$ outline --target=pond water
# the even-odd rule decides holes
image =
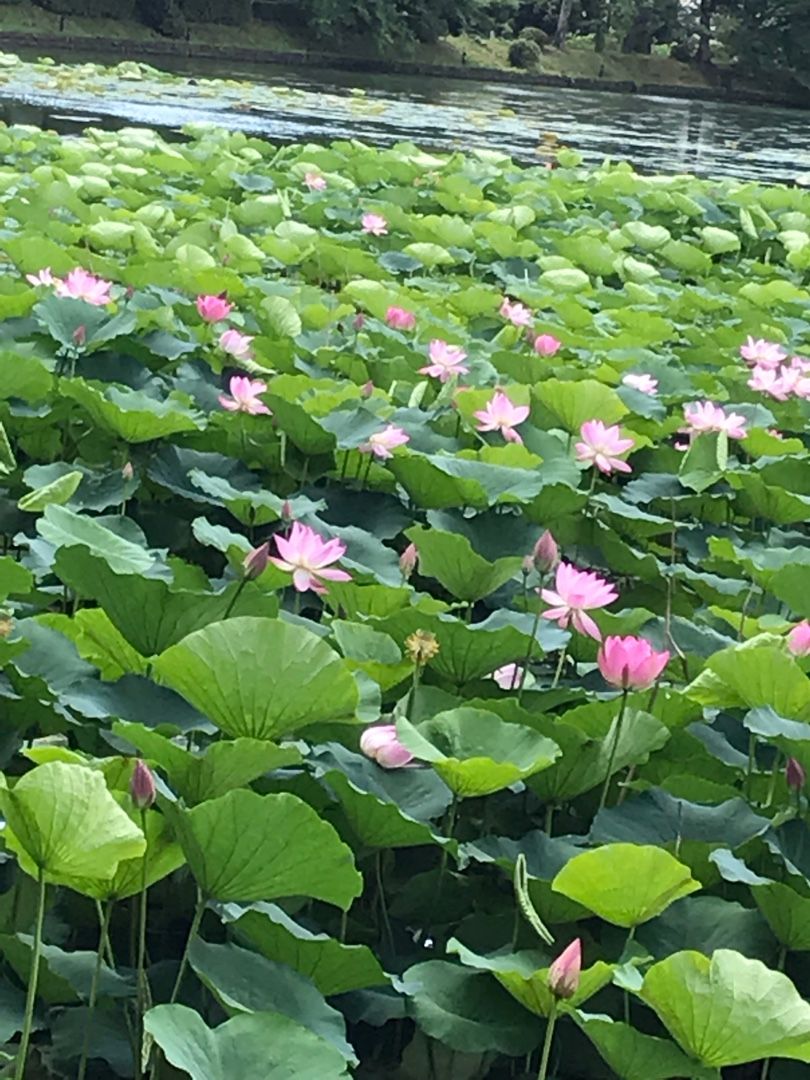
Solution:
[[[437,148],[502,148],[524,163],[538,161],[538,145],[547,133],[583,153],[586,160],[627,159],[645,171],[680,172],[791,182],[810,172],[810,126],[807,113],[789,109],[494,83],[461,81],[238,64],[225,73],[217,62],[160,59],[160,65],[186,77],[181,81],[147,77],[140,81],[123,81],[86,69],[66,78],[56,69],[9,68],[0,89],[0,119],[74,131],[90,124],[102,126],[141,125],[171,130],[189,123],[208,122],[281,141],[325,141],[349,136],[380,145],[406,139]],[[88,61],[116,63],[114,56],[87,56]]]

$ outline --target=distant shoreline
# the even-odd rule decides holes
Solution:
[[[723,103],[810,109],[810,94],[799,96],[708,86],[652,83],[569,76],[478,66],[443,65],[391,60],[383,57],[355,57],[313,50],[273,51],[261,48],[221,47],[181,40],[142,40],[69,34],[50,34],[0,31],[0,49],[11,51],[21,48],[76,51],[97,50],[119,54],[122,59],[146,60],[153,57],[168,57],[245,62],[260,65],[302,66],[368,73],[421,76],[471,81],[486,81],[577,90],[610,92]]]

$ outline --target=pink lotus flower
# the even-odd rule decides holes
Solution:
[[[156,787],[153,773],[149,767],[142,759],[137,758],[130,782],[130,795],[134,805],[140,811],[146,810],[154,804],[156,797]]]
[[[783,368],[775,369],[757,365],[753,368],[751,377],[747,384],[751,389],[764,393],[780,401],[787,401],[800,379],[800,372]]]
[[[500,431],[507,442],[524,443],[521,437],[515,430],[515,426],[525,421],[529,414],[530,410],[528,406],[519,406],[514,404],[504,392],[497,391],[483,409],[476,411],[473,415],[479,422],[477,430],[481,432]]]
[[[559,547],[550,531],[545,530],[534,546],[531,558],[533,564],[539,572],[546,573],[556,567],[560,561]]]
[[[322,596],[327,591],[320,580],[337,581],[348,581],[352,579],[346,571],[329,567],[346,553],[346,546],[337,537],[327,541],[307,526],[295,521],[287,538],[276,534],[274,538],[279,556],[270,556],[270,561],[280,569],[293,575],[293,585],[297,591],[304,592],[311,589]]]
[[[578,937],[560,954],[550,967],[548,973],[548,987],[557,999],[570,999],[576,994],[580,984],[581,964],[581,942]]]
[[[42,286],[51,287],[55,286],[59,279],[55,278],[52,273],[50,267],[42,268],[37,274],[26,274],[26,280],[34,287]]]
[[[416,321],[416,317],[414,313],[401,307],[396,306],[392,306],[387,309],[385,317],[386,324],[394,329],[407,330],[411,330],[415,327]]]
[[[807,779],[807,775],[805,770],[801,763],[794,757],[789,757],[786,764],[785,771],[785,779],[789,788],[795,791],[801,791],[805,786]]]
[[[628,373],[622,377],[622,384],[650,396],[656,396],[658,389],[658,380],[646,373],[640,374]]]
[[[533,317],[532,313],[526,306],[519,302],[511,302],[508,297],[504,297],[499,312],[502,317],[506,319],[513,325],[517,327],[527,327],[532,325],[533,321]]]
[[[322,191],[326,189],[327,185],[326,179],[322,176],[314,172],[309,171],[305,174],[303,182],[310,191]]]
[[[810,655],[810,621],[804,620],[791,629],[787,636],[787,642],[789,650],[794,656],[801,657]]]
[[[399,561],[399,566],[404,579],[408,581],[416,568],[419,554],[417,546],[412,541],[401,554]]]
[[[64,280],[55,279],[55,291],[57,296],[78,299],[82,300],[94,306],[103,306],[109,303],[111,299],[110,294],[112,283],[99,278],[81,268],[76,268],[69,273]]]
[[[196,300],[196,307],[201,318],[208,323],[212,323],[224,320],[230,315],[234,305],[228,302],[224,295],[199,295]]]
[[[396,726],[392,724],[369,726],[363,733],[360,739],[360,747],[363,753],[382,767],[388,769],[399,768],[407,765],[413,760],[413,756],[400,742],[396,733]]]
[[[580,431],[582,441],[575,444],[575,448],[577,460],[596,466],[603,474],[609,474],[614,471],[628,473],[632,471],[630,466],[617,456],[632,449],[635,445],[633,438],[622,438],[618,424],[607,428],[599,419],[583,422]]]
[[[623,637],[609,636],[604,641],[599,650],[597,660],[600,671],[607,682],[620,689],[644,690],[653,685],[668,663],[670,655],[669,651],[658,652],[644,639],[632,636]]]
[[[243,561],[243,567],[245,578],[251,581],[256,579],[262,575],[266,569],[269,563],[270,544],[268,540],[262,544],[250,550],[246,555]]]
[[[229,384],[230,396],[223,394],[219,396],[220,405],[227,410],[233,412],[243,412],[253,415],[270,414],[270,409],[260,400],[259,395],[267,391],[267,384],[261,380],[254,380],[246,376],[235,375],[230,378]]]
[[[704,433],[725,431],[730,438],[743,439],[746,435],[745,418],[739,414],[734,413],[726,414],[724,409],[707,401],[688,404],[684,408],[684,415],[687,426],[682,431],[692,437]]]
[[[740,347],[740,355],[748,363],[753,366],[760,366],[770,368],[778,368],[786,358],[786,354],[778,344],[762,339],[755,339],[749,336],[746,343]]]
[[[360,445],[357,449],[362,453],[370,453],[376,457],[383,459],[388,459],[392,457],[392,450],[398,446],[404,445],[410,441],[410,436],[401,428],[395,425],[389,424],[381,431],[373,433],[366,442]]]
[[[467,354],[459,346],[451,345],[442,340],[435,339],[430,342],[429,349],[430,364],[419,369],[419,373],[438,378],[440,382],[446,383],[452,376],[469,373],[469,368],[462,362],[467,358]]]
[[[376,236],[388,235],[387,220],[382,216],[375,213],[364,213],[361,218],[362,232]]]
[[[554,336],[550,334],[542,334],[534,337],[533,347],[535,352],[540,356],[549,357],[555,355],[562,346],[562,342]]]
[[[544,589],[539,591],[543,600],[553,606],[543,613],[541,617],[555,621],[564,630],[570,623],[579,632],[601,641],[601,631],[586,611],[606,607],[618,598],[618,594],[612,585],[594,573],[580,570],[570,564],[563,562],[557,567],[554,590]]]
[[[250,359],[252,355],[251,343],[255,340],[252,336],[244,335],[233,329],[230,329],[223,332],[219,339],[219,346],[227,353],[239,360]]]
[[[501,689],[507,691],[515,688],[519,686],[523,677],[524,668],[516,663],[503,665],[492,673],[491,677]]]

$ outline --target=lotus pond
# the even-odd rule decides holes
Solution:
[[[89,131],[76,139],[15,126],[0,131],[0,354],[2,814],[0,1025],[7,1076],[295,1079],[795,1080],[810,1064],[810,841],[806,777],[810,764],[810,577],[808,468],[810,193],[748,183],[640,176],[621,164],[588,171],[566,150],[553,168],[520,169],[498,151],[434,157],[409,144],[376,150],[355,142],[283,146],[207,127],[169,145],[150,130]]]

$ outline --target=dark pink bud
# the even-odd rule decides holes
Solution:
[[[86,342],[86,327],[83,325],[79,325],[74,331],[72,337],[73,343],[78,347],[83,347]]]
[[[805,769],[797,759],[793,757],[789,757],[786,764],[785,771],[785,777],[788,787],[794,790],[799,791],[805,787],[807,777]]]
[[[353,321],[353,327],[355,331],[359,331],[363,328],[365,321],[365,317],[362,313],[358,313],[355,317]]]
[[[534,563],[538,570],[544,573],[553,570],[558,564],[560,560],[559,548],[551,533],[547,529],[538,540],[532,552]]]
[[[368,380],[361,388],[362,397],[366,398],[370,397],[373,393],[374,389],[374,384],[372,380]]]
[[[293,522],[294,516],[292,506],[289,500],[285,500],[281,509],[281,520],[286,524]]]
[[[414,543],[410,543],[401,556],[399,562],[400,569],[404,578],[409,579],[417,565],[418,555],[418,549]]]
[[[145,810],[154,804],[156,796],[156,788],[153,773],[145,762],[140,758],[136,760],[130,784],[130,794],[135,807],[139,810]]]
[[[251,550],[246,556],[243,562],[243,566],[245,577],[249,580],[254,580],[260,576],[268,566],[270,545],[268,541]]]
[[[548,986],[557,999],[568,999],[575,995],[579,987],[581,967],[581,942],[578,937],[568,946],[552,964],[548,973]]]

